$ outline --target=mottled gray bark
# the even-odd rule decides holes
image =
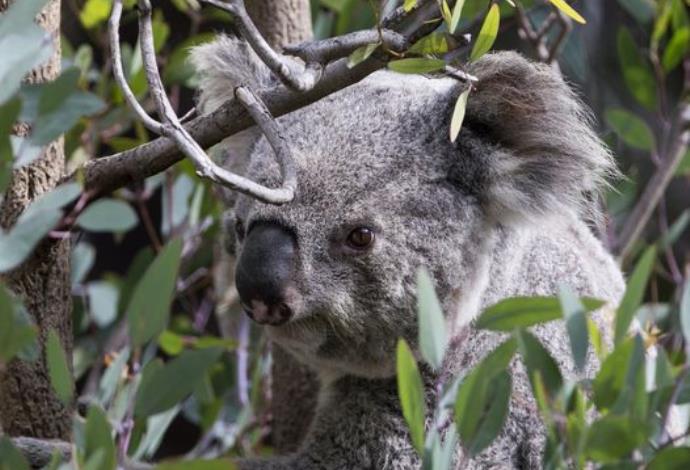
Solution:
[[[313,417],[318,386],[315,376],[277,345],[273,345],[272,390],[272,413],[273,417],[272,440],[277,452],[286,453],[296,449],[304,436]],[[249,0],[246,6],[252,18],[270,45],[279,49],[287,45],[306,41],[312,38],[311,16],[309,0],[284,0],[269,2],[262,0]]]
[[[52,329],[56,329],[68,358],[72,352],[72,330],[69,267],[69,241],[48,239],[41,243],[30,258],[22,266],[2,277],[2,281],[16,294],[20,297],[39,329],[40,358],[34,362],[26,362],[16,359],[7,364],[4,370],[0,372],[0,426],[8,435],[69,440],[71,432],[71,408],[64,406],[54,393],[48,375],[43,346],[48,332]],[[47,145],[40,158],[29,165],[14,172],[11,183],[0,206],[0,227],[9,228],[34,198],[52,189],[64,176],[65,166],[63,142],[61,138]],[[51,0],[38,17],[37,22],[47,30],[55,42],[56,51],[48,62],[32,71],[26,80],[31,83],[38,83],[55,79],[60,73],[60,49],[59,38],[60,16],[60,0]],[[0,12],[8,7],[10,0],[0,0]],[[19,124],[15,130],[18,134],[27,132],[27,127]]]

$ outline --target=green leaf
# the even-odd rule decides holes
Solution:
[[[233,461],[225,459],[218,459],[214,460],[183,460],[172,462],[164,462],[156,466],[154,470],[235,470],[238,468]]]
[[[527,331],[521,330],[517,330],[515,334],[519,349],[528,372],[533,388],[535,387],[535,375],[539,374],[546,392],[550,398],[556,397],[562,386],[563,380],[560,371],[556,362],[548,351],[537,338]]]
[[[88,412],[84,432],[85,439],[83,452],[85,462],[91,458],[98,452],[103,452],[102,461],[98,468],[102,470],[114,470],[117,465],[116,451],[112,435],[112,429],[104,412],[97,406],[91,406]]]
[[[35,344],[36,334],[35,328],[29,323],[21,318],[17,303],[5,286],[0,282],[0,364],[10,360],[21,351],[31,345]]]
[[[94,94],[79,90],[78,83],[81,72],[75,66],[64,71],[56,80],[39,85],[30,85],[22,92],[26,100],[38,102],[31,106],[30,120],[34,122],[29,142],[37,146],[45,145],[73,127],[81,117],[91,115],[102,111],[105,107],[104,102]]]
[[[48,334],[46,342],[46,360],[51,383],[58,397],[66,404],[72,400],[73,392],[73,381],[67,358],[56,330],[51,329]]]
[[[454,34],[457,28],[459,22],[461,18],[463,6],[464,6],[465,0],[456,0],[455,4],[452,11],[451,21],[448,27],[449,34]]]
[[[665,71],[670,72],[678,66],[690,50],[690,28],[686,28],[675,31],[675,32],[666,47],[662,59],[662,64]]]
[[[476,328],[497,331],[511,331],[517,328],[524,328],[545,323],[562,318],[561,304],[558,298],[554,297],[532,296],[534,297],[516,297],[502,300],[484,310],[475,323]],[[584,297],[583,302],[586,313],[599,308],[605,303],[599,300]]]
[[[175,289],[175,284],[179,267],[182,244],[182,240],[176,239],[167,244],[148,268],[138,283],[133,293],[127,310],[130,338],[134,347],[139,347],[164,330],[168,322],[169,314],[169,309]]]
[[[79,15],[82,25],[87,29],[97,26],[107,20],[110,14],[112,0],[87,0],[82,9]]]
[[[179,413],[182,407],[181,405],[177,405],[165,412],[149,417],[146,422],[146,431],[134,455],[134,459],[149,458],[153,457],[160,445],[167,430],[175,418]]]
[[[500,20],[500,13],[498,5],[495,2],[490,8],[485,18],[472,50],[470,56],[470,61],[475,61],[478,59],[491,49],[496,38],[498,31]]]
[[[515,340],[511,338],[499,346],[468,374],[459,386],[454,408],[456,425],[464,448],[472,455],[479,453],[493,441],[502,428],[507,412],[511,386],[511,379],[506,370],[513,356],[517,346]]]
[[[455,410],[455,417],[459,435],[463,446],[470,455],[475,456],[490,445],[500,432],[507,416],[511,390],[511,376],[507,371],[503,370],[490,379],[478,379],[469,376],[460,387]],[[473,373],[481,374],[480,369],[476,369]]]
[[[416,361],[408,345],[403,339],[399,339],[397,346],[397,359],[396,363],[397,373],[398,392],[404,417],[410,430],[413,445],[420,455],[424,453],[426,405],[423,383],[417,367]]]
[[[35,247],[52,228],[56,226],[61,217],[60,210],[49,210],[33,211],[25,216],[21,216],[14,226],[7,232],[0,231],[0,273],[11,270],[19,266],[33,251]]]
[[[686,280],[681,299],[680,306],[679,316],[682,330],[684,336],[687,344],[690,344],[690,276]]]
[[[653,133],[647,125],[642,119],[623,109],[607,109],[605,112],[605,119],[607,123],[626,144],[634,148],[650,151],[655,147],[655,141]]]
[[[24,77],[33,68],[47,61],[53,53],[53,44],[49,39],[46,32],[34,22],[35,17],[47,2],[47,0],[25,0],[20,2],[12,2],[7,10],[0,17],[0,69],[0,105],[6,102],[17,92]]]
[[[122,378],[125,369],[130,356],[130,349],[125,348],[119,352],[112,363],[111,363],[103,374],[98,389],[100,401],[101,403],[106,404],[110,402],[114,395]]]
[[[119,295],[119,290],[114,284],[108,281],[103,280],[101,281],[95,281],[90,283],[86,286],[89,300],[89,313],[96,324],[101,328],[105,328],[111,324],[117,317],[117,311]]]
[[[575,10],[567,3],[563,0],[549,0],[553,5],[575,21],[581,24],[585,24],[586,20]]]
[[[417,272],[417,306],[419,322],[419,341],[420,351],[424,359],[435,369],[439,369],[442,364],[447,344],[446,325],[444,316],[431,279],[428,273],[425,269],[421,268]]]
[[[408,51],[408,52],[420,55],[441,55],[447,53],[450,49],[448,39],[446,34],[442,32],[432,32],[415,43]]]
[[[618,0],[618,3],[631,15],[635,18],[638,23],[645,24],[649,23],[655,16],[655,6],[652,0]]]
[[[685,209],[678,217],[669,228],[666,234],[658,240],[657,245],[659,252],[662,252],[674,245],[685,231],[690,223],[690,209]]]
[[[176,356],[180,354],[184,349],[185,342],[183,338],[179,335],[169,330],[164,330],[161,334],[158,339],[158,343],[162,350],[167,354],[171,356]]]
[[[593,423],[588,432],[586,444],[586,454],[591,458],[598,462],[605,463],[614,463],[631,453],[636,447],[644,442],[645,438],[645,434],[639,425],[631,421],[630,417],[617,415],[607,415]]]
[[[126,203],[122,201],[114,199],[101,199],[88,206],[84,211],[77,219],[77,223],[84,229],[95,232],[125,232],[136,226],[138,218],[134,210]]]
[[[30,470],[29,464],[25,458],[13,445],[9,438],[5,436],[0,436],[0,470]]]
[[[618,345],[615,349],[603,362],[600,369],[592,383],[593,396],[593,400],[599,410],[610,409],[618,402],[622,394],[630,384],[634,384],[635,379],[634,375],[636,371],[631,369],[632,366],[638,363],[643,352],[643,348],[639,337],[627,339]]]
[[[671,448],[666,448],[657,453],[646,468],[646,470],[685,470],[690,468],[690,448],[686,447],[669,447]]]
[[[27,219],[42,211],[54,211],[61,208],[77,199],[81,192],[81,186],[77,183],[68,183],[59,186],[40,196],[32,202],[22,215],[22,219]]]
[[[140,384],[134,409],[135,416],[139,418],[145,418],[165,411],[180,402],[193,392],[198,383],[203,379],[206,372],[220,356],[223,351],[221,348],[209,348],[205,349],[186,351],[166,365],[150,368],[146,368]]]
[[[411,11],[411,10],[417,6],[417,0],[404,0],[403,7],[404,11],[407,12]]]
[[[467,102],[470,91],[470,87],[460,94],[456,102],[451,120],[450,129],[450,138],[451,142],[455,142],[460,132],[464,120]]]
[[[614,341],[616,345],[625,337],[627,333],[636,311],[643,299],[647,284],[656,260],[656,247],[652,246],[645,250],[628,281],[626,290],[617,310],[615,325],[615,332]]]
[[[579,370],[582,370],[586,362],[589,340],[587,321],[586,315],[587,311],[578,297],[569,288],[563,287],[559,291],[559,298],[561,306],[566,322],[566,329],[568,333],[573,359],[576,366]]]
[[[3,194],[11,179],[13,166],[14,152],[12,145],[12,129],[19,116],[22,104],[20,98],[15,98],[5,104],[0,106],[0,194]]]
[[[621,68],[625,82],[629,90],[638,102],[650,110],[655,109],[657,100],[656,87],[656,82],[650,64],[645,57],[642,56],[637,45],[628,29],[623,27],[619,29],[617,37],[617,52]]]
[[[413,74],[414,73],[428,73],[440,70],[445,67],[445,61],[440,59],[426,58],[407,58],[404,59],[392,61],[388,63],[388,68],[399,73]]]
[[[360,47],[351,53],[348,59],[348,68],[352,68],[365,60],[370,57],[373,52],[379,47],[380,43],[373,43],[365,46]]]

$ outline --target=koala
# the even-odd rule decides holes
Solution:
[[[591,230],[591,221],[598,216],[597,197],[616,171],[612,156],[593,131],[591,118],[570,87],[547,66],[533,63],[514,52],[495,52],[468,65],[468,72],[479,78],[470,95],[462,129],[455,143],[450,142],[448,131],[454,104],[467,85],[456,78],[377,72],[358,83],[278,119],[295,157],[299,184],[293,201],[282,206],[267,205],[244,195],[236,196],[229,229],[235,236],[236,286],[246,313],[263,326],[268,337],[318,373],[321,387],[315,418],[299,450],[287,456],[239,461],[240,469],[408,469],[421,467],[400,408],[395,375],[395,349],[398,338],[405,338],[417,353],[416,273],[421,266],[430,272],[447,319],[449,331],[461,332],[447,356],[443,373],[421,365],[430,401],[440,373],[456,376],[469,370],[505,339],[500,334],[474,329],[473,321],[483,308],[510,296],[553,295],[565,284],[579,294],[600,298],[615,306],[622,294],[625,282],[617,265]],[[468,468],[540,468],[544,432],[523,365],[516,359],[511,366],[513,389],[507,421],[497,441],[476,457],[463,460]],[[229,98],[238,84],[264,90],[279,83],[243,41],[221,35],[216,41],[196,48],[191,54],[200,78],[200,107],[207,113]],[[242,168],[251,179],[273,188],[281,185],[280,172],[267,141],[252,129],[219,145],[220,158]],[[598,364],[592,354],[583,373],[571,364],[568,339],[563,324],[554,322],[537,327],[533,331],[550,351],[567,377],[592,376]],[[610,321],[603,310],[594,315],[605,337],[610,333]]]

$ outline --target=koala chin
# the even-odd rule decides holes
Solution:
[[[417,335],[415,280],[419,267],[428,269],[448,318],[459,319],[447,328],[463,332],[447,358],[449,374],[463,374],[502,341],[501,335],[473,329],[472,320],[482,308],[512,295],[553,295],[561,285],[568,285],[579,294],[605,299],[615,306],[625,288],[620,269],[589,228],[599,215],[596,201],[608,178],[617,175],[613,159],[592,129],[591,118],[574,93],[549,67],[530,62],[514,52],[488,54],[467,68],[479,81],[469,97],[464,125],[455,144],[449,141],[448,132],[453,106],[466,84],[451,78],[377,72],[362,81],[278,120],[297,160],[298,187],[294,201],[282,206],[271,206],[244,196],[228,195],[230,212],[226,225],[234,241],[237,289],[247,314],[266,329],[271,338],[321,375],[323,387],[314,421],[298,452],[281,457],[240,461],[241,469],[404,469],[420,467],[399,406],[394,371],[395,344],[402,336],[415,348]],[[471,460],[468,468],[539,468],[544,439],[542,427],[523,367],[517,361],[512,365],[513,391],[508,419],[501,435],[489,448]],[[192,57],[201,78],[200,107],[207,113],[226,100],[239,83],[262,89],[279,84],[243,42],[222,35],[215,42],[195,48]],[[219,143],[215,151],[228,166],[267,186],[279,186],[280,175],[268,143],[253,129]],[[534,333],[547,346],[566,376],[579,377],[570,358],[564,325],[555,322],[534,329]],[[428,389],[429,409],[433,409],[434,372],[422,366]],[[609,321],[601,311],[593,316],[607,337],[610,329]],[[593,355],[581,376],[591,376],[597,366]]]

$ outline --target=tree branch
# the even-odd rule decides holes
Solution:
[[[274,51],[266,41],[250,17],[242,0],[202,0],[202,1],[232,14],[237,28],[240,34],[274,74],[280,78],[282,82],[298,91],[306,91],[312,89],[321,77],[322,63],[308,63],[306,67]]]
[[[85,190],[93,190],[96,197],[163,171],[184,158],[173,139],[164,136],[129,150],[87,162],[79,171],[83,173]],[[277,117],[304,107],[363,79],[372,73],[384,67],[389,59],[388,54],[374,54],[353,68],[348,68],[347,59],[337,60],[326,65],[319,81],[309,91],[299,92],[285,85],[257,93],[257,97],[264,103],[270,114]],[[237,99],[232,99],[222,105],[212,113],[196,118],[183,127],[189,135],[202,148],[207,148],[234,134],[255,125],[249,113]],[[407,13],[395,12],[382,26],[403,36],[411,44],[435,29],[437,25],[432,21],[438,18],[438,6],[434,0],[421,0],[418,7]]]
[[[319,41],[314,41],[286,47],[284,51],[301,58],[307,63],[314,62],[323,64],[349,55],[358,48],[372,44],[381,43],[386,47],[397,52],[405,50],[409,45],[406,38],[397,32],[386,29],[379,30],[373,30],[356,31],[348,34]]]

